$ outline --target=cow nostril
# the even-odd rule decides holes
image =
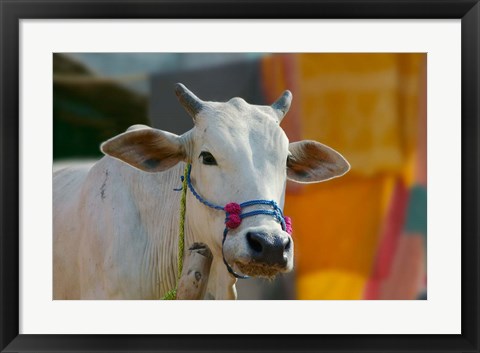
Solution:
[[[285,245],[285,248],[283,248],[287,251],[290,250],[291,246],[291,239],[289,236],[288,239]]]
[[[260,241],[253,236],[252,235],[250,232],[246,234],[247,241],[250,247],[255,251],[259,253],[261,253],[263,249],[263,247]]]

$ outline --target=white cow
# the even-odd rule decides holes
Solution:
[[[53,210],[53,287],[53,299],[157,299],[176,286],[180,193],[173,190],[180,186],[185,163],[191,163],[191,182],[194,189],[204,200],[219,205],[242,202],[254,199],[273,200],[283,209],[286,179],[304,183],[317,182],[340,176],[348,171],[350,165],[339,153],[315,141],[289,142],[279,124],[290,107],[292,95],[288,90],[271,106],[250,105],[238,97],[224,103],[202,101],[182,85],[177,83],[176,93],[181,103],[194,120],[194,128],[180,136],[145,126],[134,126],[104,143],[101,150],[107,155],[90,167],[67,168],[54,173]],[[202,204],[189,190],[187,194],[185,225],[186,249],[194,242],[202,242],[208,245],[214,255],[207,290],[207,297],[218,299],[236,299],[235,278],[230,272],[224,262],[246,275],[271,277],[278,273],[290,271],[293,266],[293,242],[279,220],[267,214],[260,214],[243,219],[239,226],[228,230],[222,251],[222,242],[226,213]],[[257,205],[253,209],[265,210],[269,206]]]

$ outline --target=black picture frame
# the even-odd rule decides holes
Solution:
[[[328,352],[479,352],[479,271],[478,212],[479,90],[480,6],[477,0],[312,0],[308,1],[284,0],[246,0],[242,1],[212,0],[117,0],[113,1],[69,0],[28,0],[24,1],[0,0],[1,30],[1,93],[0,97],[1,209],[0,217],[1,235],[0,348],[2,352],[192,352],[200,351],[208,352]],[[422,18],[461,19],[461,85],[462,189],[461,301],[462,333],[458,335],[201,335],[29,335],[19,334],[19,19],[69,19],[86,18],[90,19],[211,18],[231,19],[236,18],[338,18],[342,19],[363,18],[377,19]]]

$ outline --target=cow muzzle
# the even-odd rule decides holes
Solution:
[[[192,184],[190,176],[191,170],[191,164],[187,164],[185,171],[185,179],[182,189],[186,191],[186,186],[199,202],[211,208],[225,212],[225,226],[223,234],[222,247],[222,251],[223,261],[227,268],[228,272],[237,278],[248,278],[248,276],[261,276],[270,277],[281,271],[286,272],[292,268],[292,242],[289,236],[292,232],[291,219],[284,215],[276,201],[263,199],[255,199],[243,202],[239,204],[234,202],[227,203],[224,207],[208,201],[199,194],[195,189]],[[282,226],[282,235],[269,236],[269,233],[261,232],[250,230],[245,236],[249,247],[247,264],[245,261],[237,261],[238,257],[233,256],[234,262],[238,264],[244,274],[238,274],[231,266],[229,262],[229,256],[225,254],[225,243],[228,235],[231,230],[236,230],[241,224],[243,219],[258,216],[269,216]]]
[[[287,236],[283,236],[282,234],[271,234],[264,232],[253,231],[253,232],[246,232],[246,240],[251,252],[251,257],[253,262],[262,263],[268,266],[273,266],[283,268],[287,266],[292,245],[291,237]]]
[[[249,227],[242,231],[234,233],[228,235],[223,247],[225,260],[238,270],[241,274],[253,277],[259,277],[272,278],[278,274],[291,271],[293,267],[294,242],[289,234],[275,227],[256,226],[258,227]]]

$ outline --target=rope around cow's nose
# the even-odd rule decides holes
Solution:
[[[198,201],[211,208],[226,212],[225,227],[223,234],[222,245],[222,257],[228,271],[236,278],[245,279],[249,277],[249,276],[237,274],[226,260],[223,251],[223,246],[225,242],[228,231],[236,228],[240,225],[243,219],[249,217],[259,215],[268,215],[274,217],[275,220],[281,224],[283,230],[292,235],[292,225],[290,217],[283,215],[282,211],[278,205],[274,200],[264,200],[260,199],[247,201],[239,204],[232,202],[227,204],[223,207],[210,202],[199,195],[194,188],[191,182],[190,176],[191,170],[191,164],[187,164],[186,169],[186,183],[189,189]],[[242,213],[242,210],[256,205],[262,205],[269,206],[274,210],[260,209]]]

